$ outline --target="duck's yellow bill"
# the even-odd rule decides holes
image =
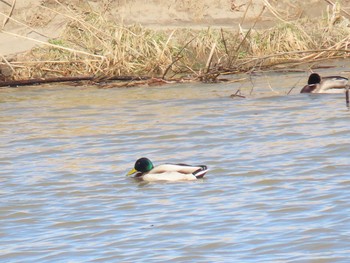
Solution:
[[[134,168],[132,169],[128,172],[126,176],[129,176],[137,172],[138,171]]]

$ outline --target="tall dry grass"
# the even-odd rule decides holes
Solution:
[[[315,20],[299,19],[295,21],[282,21],[271,29],[257,30],[253,27],[246,30],[240,29],[216,29],[210,28],[198,30],[193,29],[157,30],[146,28],[139,25],[127,26],[113,23],[101,14],[86,10],[66,8],[64,13],[41,5],[44,12],[54,15],[58,13],[66,18],[68,22],[63,33],[60,38],[51,40],[23,55],[18,57],[17,61],[8,62],[3,58],[2,64],[9,64],[14,71],[13,78],[17,79],[41,77],[91,75],[101,78],[126,75],[142,75],[169,78],[187,75],[209,81],[211,77],[226,72],[234,73],[273,68],[289,68],[305,63],[315,62],[322,59],[329,59],[349,56],[350,31],[348,20],[339,14],[341,10],[339,5],[329,9],[327,15],[322,19]],[[279,16],[276,10],[271,10]]]

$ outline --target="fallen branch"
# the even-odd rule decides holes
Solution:
[[[179,79],[171,81],[167,81],[163,79],[159,78],[150,78],[146,80],[136,80],[136,79],[131,81],[120,83],[121,82],[116,83],[106,84],[101,85],[100,88],[104,89],[117,88],[126,87],[145,86],[143,85],[152,86],[158,86],[173,83],[177,83],[183,81]]]
[[[22,86],[35,85],[51,83],[63,82],[78,81],[82,81],[91,80],[95,77],[91,76],[83,76],[81,77],[66,77],[46,78],[38,78],[32,79],[20,80],[6,81],[0,82],[0,87],[17,87]]]
[[[74,82],[91,81],[95,83],[104,83],[112,81],[135,81],[146,80],[150,79],[150,77],[146,77],[126,76],[116,76],[101,78],[96,78],[96,76],[74,76],[72,77],[66,77],[44,78],[40,78],[21,80],[4,81],[0,82],[0,87],[18,87],[22,86],[35,85],[53,83]]]

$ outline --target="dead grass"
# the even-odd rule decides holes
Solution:
[[[65,16],[68,21],[65,31],[59,39],[54,39],[18,57],[16,61],[8,62],[3,58],[1,64],[6,65],[10,64],[13,69],[13,79],[19,79],[64,76],[93,75],[99,78],[128,75],[164,77],[168,79],[186,75],[206,81],[214,80],[220,73],[229,72],[234,73],[279,68],[290,68],[305,63],[315,62],[322,59],[329,59],[349,56],[350,30],[347,19],[340,15],[341,8],[337,5],[329,9],[326,17],[314,21],[299,19],[293,22],[287,21],[282,21],[273,28],[262,30],[255,30],[254,26],[248,30],[222,30],[209,28],[201,30],[187,29],[178,29],[170,31],[148,29],[139,25],[127,26],[116,24],[105,18],[102,14],[93,12],[89,10],[65,8],[65,12],[59,12],[48,7],[42,6],[43,11],[47,14]],[[278,18],[280,15],[276,10],[272,10]]]

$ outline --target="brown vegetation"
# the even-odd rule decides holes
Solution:
[[[68,5],[59,4],[64,11],[58,11],[50,5],[41,5],[41,11],[46,17],[35,17],[34,21],[28,21],[27,27],[58,15],[65,17],[67,22],[62,35],[58,38],[45,42],[28,52],[18,55],[15,60],[9,61],[3,56],[0,60],[2,68],[10,68],[12,72],[10,79],[17,80],[35,78],[47,78],[88,76],[97,82],[105,81],[116,76],[145,76],[168,80],[182,78],[195,79],[203,81],[216,81],[219,74],[230,74],[271,69],[287,69],[307,63],[314,63],[320,60],[327,59],[348,57],[350,53],[348,47],[350,40],[349,15],[337,4],[330,5],[326,16],[321,19],[310,19],[302,18],[292,21],[284,20],[278,10],[266,2],[248,30],[221,29],[216,28],[196,29],[177,28],[172,30],[147,28],[136,24],[128,26],[116,23],[102,14],[82,6],[73,8]],[[268,11],[275,15],[279,23],[267,29],[255,29],[256,24],[263,14]],[[14,34],[6,31],[2,31],[7,34]],[[250,5],[244,7],[250,9]]]

